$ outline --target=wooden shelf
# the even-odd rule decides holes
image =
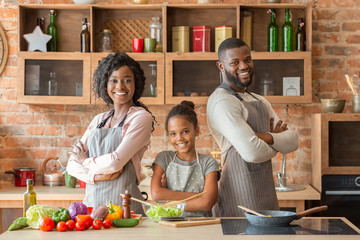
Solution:
[[[18,102],[24,103],[63,104],[99,104],[98,100],[90,98],[92,73],[97,66],[97,62],[108,54],[98,52],[100,32],[112,21],[125,21],[125,24],[132,21],[140,21],[143,25],[140,32],[136,27],[119,27],[120,31],[127,33],[123,36],[117,34],[118,29],[113,30],[118,50],[125,51],[136,60],[143,63],[145,74],[149,71],[146,66],[146,62],[157,62],[157,97],[142,97],[141,100],[146,104],[177,104],[186,99],[190,100],[197,104],[207,104],[208,95],[219,85],[219,74],[215,64],[217,60],[217,54],[215,50],[215,27],[221,25],[232,25],[233,37],[240,37],[241,23],[241,15],[245,10],[253,13],[253,24],[251,29],[252,39],[252,56],[256,67],[255,74],[256,79],[250,89],[258,93],[261,75],[265,70],[273,77],[275,94],[271,96],[265,96],[271,103],[282,104],[311,103],[312,99],[311,80],[311,58],[312,26],[311,5],[299,4],[152,4],[138,5],[134,4],[86,5],[58,4],[19,4],[19,67],[19,81]],[[26,65],[29,61],[42,59],[64,61],[79,60],[83,61],[83,98],[78,102],[78,97],[32,96],[24,95]],[[269,15],[265,13],[268,8],[274,8],[278,10],[278,24],[280,29],[283,21],[285,8],[290,8],[293,16],[293,25],[295,30],[297,23],[295,19],[299,17],[305,18],[306,30],[306,44],[307,52],[280,52],[272,53],[266,52],[266,29],[269,22]],[[172,52],[172,26],[186,26],[203,25],[211,26],[211,52],[201,53],[180,53]],[[59,40],[59,52],[54,53],[27,52],[27,43],[23,37],[24,34],[32,32],[36,25],[36,18],[45,16],[45,27],[49,22],[49,9],[55,9],[57,13],[56,20],[60,31]],[[149,37],[149,32],[146,26],[153,16],[160,17],[163,25],[163,54],[141,53],[131,53],[131,39],[135,37]],[[80,45],[81,19],[86,17],[90,21],[91,53],[83,55],[79,53]],[[300,96],[282,96],[282,78],[289,76],[301,78]],[[194,92],[204,96],[176,96],[180,94],[189,95]],[[192,30],[190,30],[190,52],[192,49]],[[284,70],[282,66],[285,61],[288,68]],[[266,70],[266,65],[272,68]]]

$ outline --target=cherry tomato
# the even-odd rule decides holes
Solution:
[[[40,230],[45,231],[51,231],[55,226],[55,224],[53,220],[49,217],[44,217],[41,221],[39,226]]]
[[[67,230],[67,226],[65,222],[64,221],[60,221],[57,225],[56,227],[57,231],[61,232],[65,232]]]
[[[75,227],[75,222],[73,220],[69,220],[66,222],[67,230],[72,231],[73,231]]]
[[[77,221],[79,222],[76,222],[75,227],[77,231],[84,231],[85,229],[85,223],[81,221]]]
[[[77,215],[75,219],[76,224],[78,221],[79,223],[79,221],[84,223],[85,225],[85,229],[87,229],[91,227],[92,225],[93,220],[90,215]]]
[[[101,229],[101,228],[103,224],[101,220],[99,219],[95,219],[94,221],[93,219],[92,225],[93,229],[97,230]]]
[[[112,224],[112,221],[108,219],[107,219],[103,221],[103,227],[106,228],[110,228]]]

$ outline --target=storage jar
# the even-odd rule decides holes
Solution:
[[[189,52],[189,26],[177,26],[172,28],[172,52]]]
[[[226,40],[224,39],[232,38],[232,27],[228,25],[223,25],[215,27],[215,51],[218,52],[218,48],[222,41]]]
[[[210,26],[200,25],[196,25],[198,26],[193,26],[193,52],[210,52]]]

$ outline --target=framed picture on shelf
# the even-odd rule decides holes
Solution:
[[[283,96],[300,96],[300,77],[283,77]]]

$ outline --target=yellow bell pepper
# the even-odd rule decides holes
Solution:
[[[115,219],[119,219],[122,218],[123,211],[122,210],[120,207],[121,206],[113,205],[110,200],[108,208],[108,213],[105,218],[104,220],[108,220],[107,219],[111,220],[111,221]]]

